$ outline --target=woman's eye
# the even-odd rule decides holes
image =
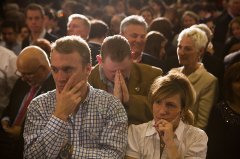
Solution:
[[[177,106],[175,104],[171,103],[166,103],[166,106],[170,108],[175,108]]]

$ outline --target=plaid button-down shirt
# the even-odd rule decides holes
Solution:
[[[67,143],[73,147],[72,158],[123,158],[125,153],[127,142],[127,115],[120,101],[113,96],[104,91],[95,89],[89,85],[89,92],[87,97],[84,102],[80,106],[78,111],[74,116],[70,116],[69,121],[65,122],[52,115],[54,111],[56,102],[56,91],[51,91],[36,98],[30,103],[25,125],[24,132],[25,147],[24,154],[24,158],[56,158],[62,148]]]

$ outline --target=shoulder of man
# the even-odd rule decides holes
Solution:
[[[163,72],[161,71],[163,70],[157,67],[146,64],[138,63],[133,63],[133,67],[131,68],[136,69],[139,71],[144,73],[144,75],[162,75]]]

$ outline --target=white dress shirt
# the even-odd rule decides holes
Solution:
[[[128,146],[126,154],[127,156],[139,159],[160,159],[160,140],[159,136],[156,130],[153,126],[155,121],[150,121],[150,122],[137,125],[130,125],[128,132]],[[178,147],[178,151],[180,152],[182,159],[205,159],[207,150],[207,144],[208,138],[205,132],[200,129],[184,123],[181,120],[175,132],[174,140]],[[168,158],[166,150],[165,146],[161,159],[166,159]]]

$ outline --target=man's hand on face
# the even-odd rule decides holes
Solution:
[[[83,96],[82,89],[86,86],[87,82],[86,79],[82,80],[79,79],[79,73],[78,75],[77,73],[72,75],[64,87],[64,89],[59,93],[58,89],[56,92],[56,102],[55,111],[53,115],[65,121],[67,121],[68,117],[74,112],[81,101]]]
[[[122,93],[122,101],[123,103],[127,103],[129,100],[129,94],[128,89],[125,82],[124,78],[120,71],[119,72],[120,82]]]
[[[120,75],[120,71],[116,71],[115,77],[114,80],[114,86],[113,95],[119,99],[121,102],[123,99],[121,86]]]

